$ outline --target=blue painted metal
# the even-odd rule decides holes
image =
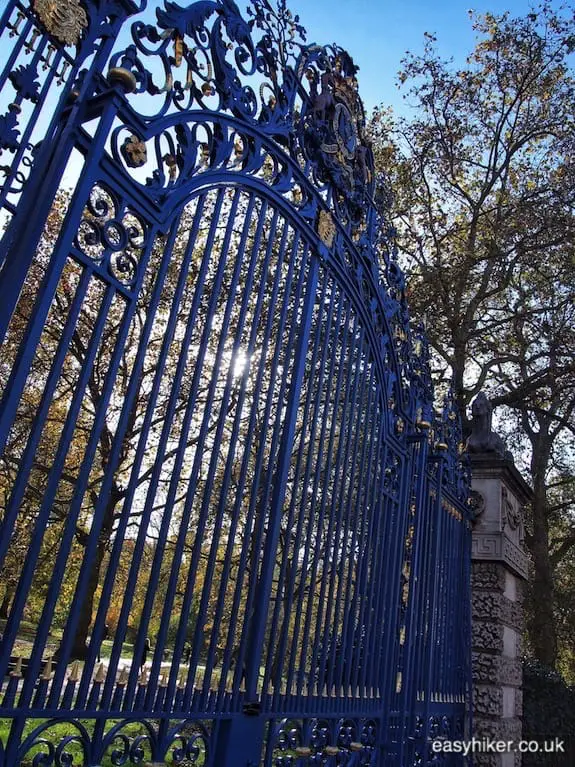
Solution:
[[[128,0],[68,0],[59,4],[9,0],[1,25],[0,126],[2,239],[0,249],[2,368],[0,419],[0,598],[2,602],[0,717],[13,723],[6,742],[0,742],[0,767],[13,767],[33,758],[45,765],[140,764],[145,761],[214,765],[394,765],[438,763],[430,749],[433,737],[456,737],[469,724],[470,654],[468,474],[453,402],[435,414],[425,332],[410,323],[404,282],[386,217],[388,192],[375,173],[353,61],[343,49],[305,44],[305,31],[284,5],[255,0],[245,19],[231,0],[208,0],[180,8],[175,2],[131,25],[131,43],[120,50],[119,31],[143,8]]]

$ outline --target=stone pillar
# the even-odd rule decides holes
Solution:
[[[491,431],[491,407],[483,394],[478,396],[473,405],[472,434],[468,442],[472,472],[472,498],[476,515],[472,539],[472,583],[473,731],[474,737],[517,742],[521,739],[522,694],[521,641],[523,630],[523,585],[528,576],[528,559],[523,545],[524,529],[523,506],[530,500],[531,492],[499,437]],[[493,753],[474,752],[474,764],[478,767],[519,767],[522,755],[513,752]],[[488,418],[480,419],[487,407]],[[481,408],[476,407],[479,399]]]

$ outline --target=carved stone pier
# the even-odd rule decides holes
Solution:
[[[468,441],[472,470],[472,494],[476,515],[472,543],[472,588],[474,715],[473,732],[474,738],[519,742],[521,737],[522,695],[521,639],[523,629],[523,585],[528,576],[528,559],[523,545],[524,529],[523,507],[530,499],[531,491],[513,462],[500,437],[491,430],[492,407],[483,393],[473,403],[472,433]],[[518,767],[521,763],[521,755],[512,751],[494,753],[474,751],[474,764],[478,767]]]

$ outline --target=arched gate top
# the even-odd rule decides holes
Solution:
[[[306,43],[306,31],[282,0],[275,7],[267,0],[253,0],[245,18],[233,0],[203,0],[184,7],[170,1],[156,11],[156,25],[137,21],[131,27],[132,44],[113,55],[109,63],[113,78],[125,73],[130,108],[110,137],[113,157],[132,177],[140,175],[142,189],[162,206],[172,207],[217,175],[219,182],[237,184],[249,177],[261,183],[285,210],[286,206],[318,235],[332,264],[360,296],[378,340],[376,352],[390,372],[389,406],[394,414],[396,435],[402,440],[421,423],[434,425],[437,434],[453,430],[452,404],[447,404],[438,420],[434,416],[428,349],[422,328],[412,329],[407,304],[405,278],[396,256],[395,232],[388,219],[390,193],[384,178],[377,175],[357,78],[358,68],[349,54],[337,45],[322,46]],[[466,482],[455,458],[451,476],[461,488]],[[461,440],[461,434],[450,436],[450,442]]]

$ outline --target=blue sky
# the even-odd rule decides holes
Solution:
[[[395,86],[395,77],[406,49],[416,52],[422,51],[424,31],[436,34],[442,55],[462,61],[474,45],[474,35],[468,15],[470,7],[479,12],[501,13],[508,9],[513,15],[525,16],[533,3],[527,0],[437,0],[433,3],[429,0],[287,0],[293,12],[299,14],[301,22],[308,32],[308,42],[335,43],[348,50],[360,68],[359,79],[360,92],[368,112],[378,103],[399,105],[401,98]]]

